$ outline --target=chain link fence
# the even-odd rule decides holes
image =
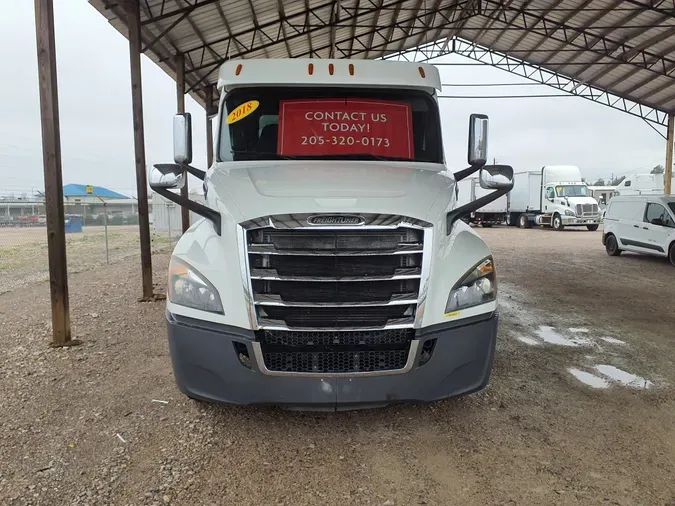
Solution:
[[[136,201],[126,202],[68,203],[64,204],[68,270],[70,274],[84,271],[140,254],[139,221]],[[10,291],[28,283],[47,280],[49,276],[46,220],[44,202],[0,199],[0,293]],[[151,248],[153,253],[171,251],[181,234],[180,207],[154,194],[149,205],[150,211]]]

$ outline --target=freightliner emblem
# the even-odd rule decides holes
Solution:
[[[307,218],[307,222],[311,225],[332,226],[356,226],[365,224],[365,220],[363,217],[355,215],[315,215]]]

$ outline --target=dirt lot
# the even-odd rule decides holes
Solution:
[[[166,342],[162,303],[139,303],[139,260],[134,258],[71,277],[71,307],[74,334],[85,343],[69,349],[49,350],[49,304],[46,284],[32,284],[0,297],[0,505],[40,504],[323,505],[346,504],[398,505],[572,504],[675,505],[675,306],[674,269],[666,261],[637,256],[607,257],[600,243],[600,232],[499,229],[480,230],[494,250],[500,277],[502,321],[493,378],[482,393],[433,404],[334,414],[298,413],[278,409],[211,406],[188,401],[174,386]],[[163,282],[168,257],[159,255],[154,258],[156,281]]]
[[[9,291],[29,283],[48,280],[48,258],[47,231],[45,227],[9,228],[2,227],[0,231],[0,276],[3,282],[0,286],[0,294]],[[83,233],[70,233],[66,235],[68,270],[72,273],[85,271],[106,263],[105,232],[102,226],[83,227]],[[137,226],[109,226],[108,231],[108,257],[112,263],[139,253],[139,234]],[[153,250],[158,251],[169,247],[168,233],[159,233],[152,230],[151,237]]]

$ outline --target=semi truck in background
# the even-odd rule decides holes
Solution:
[[[591,231],[597,230],[601,221],[598,202],[590,196],[586,183],[582,181],[580,169],[575,166],[544,166],[541,170],[521,172],[514,174],[514,186],[510,193],[509,203],[508,224],[522,228],[529,228],[536,225],[552,228],[559,231],[568,226],[585,226]]]
[[[507,217],[509,196],[506,194],[469,214],[464,219],[465,222],[480,225],[487,228],[495,225],[504,223]],[[492,192],[481,187],[479,178],[473,177],[458,181],[457,186],[458,190],[457,203],[459,206],[468,204]]]
[[[151,168],[150,185],[155,192],[202,216],[178,241],[170,259],[166,311],[169,347],[176,383],[187,396],[200,400],[234,404],[275,404],[300,409],[339,410],[412,401],[431,401],[480,390],[488,383],[494,355],[498,322],[495,267],[489,247],[461,218],[507,194],[512,187],[513,168],[502,165],[487,165],[487,116],[472,114],[469,122],[468,167],[454,172],[445,166],[437,92],[442,87],[438,71],[433,65],[405,62],[357,60],[256,59],[223,63],[217,85],[220,97],[213,165],[205,171],[191,166],[191,120],[188,113],[174,117],[174,162]],[[464,205],[456,205],[456,183],[477,173],[482,187],[493,192]],[[199,203],[170,190],[182,187],[187,172],[203,181],[205,203]]]
[[[664,195],[665,191],[665,175],[662,173],[658,174],[647,173],[643,174],[632,174],[626,177],[622,182],[618,184],[614,190],[614,195],[619,196],[642,195],[648,196],[651,195]],[[675,176],[670,187],[675,189]]]

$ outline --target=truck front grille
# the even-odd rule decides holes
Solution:
[[[576,204],[576,213],[578,217],[585,216],[593,216],[599,214],[599,208],[597,204]]]
[[[426,275],[423,251],[426,233],[432,229],[399,217],[365,216],[366,226],[313,227],[295,215],[291,220],[279,217],[257,220],[254,226],[245,227],[251,302],[253,307],[264,364],[269,371],[304,373],[352,373],[400,370],[406,365],[411,349],[416,319],[425,288],[423,279]],[[373,221],[383,225],[372,226]]]

